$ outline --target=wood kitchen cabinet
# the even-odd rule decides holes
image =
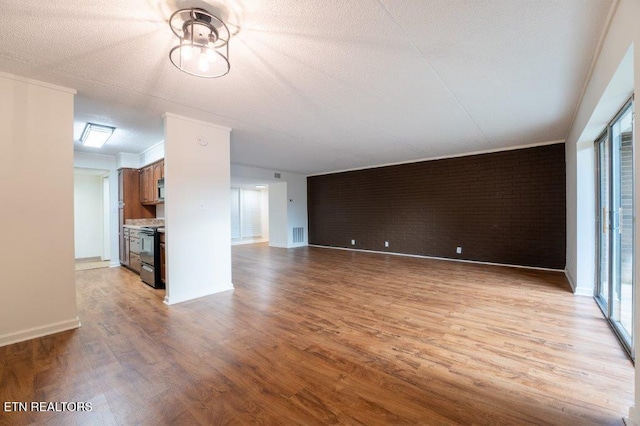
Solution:
[[[145,203],[147,201],[146,196],[146,183],[144,183],[148,180],[147,173],[146,169],[142,168],[144,169],[140,169],[139,174],[140,178],[139,183],[139,195],[140,201],[141,203]]]
[[[140,202],[145,205],[158,204],[164,202],[158,198],[158,180],[164,177],[164,160],[159,161],[146,166],[140,170]]]
[[[118,172],[119,230],[119,243],[120,263],[125,266],[130,266],[128,241],[125,241],[125,235],[124,224],[127,219],[155,218],[156,214],[156,207],[151,205],[147,206],[143,205],[140,201],[140,173],[137,169],[125,168],[120,168]]]
[[[153,194],[151,188],[153,176],[153,166],[148,166],[140,169],[140,199],[141,203],[146,204],[152,204],[154,200],[153,199]]]

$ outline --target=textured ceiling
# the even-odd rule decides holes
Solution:
[[[559,140],[565,138],[611,5],[611,0],[343,0],[263,0],[210,3],[214,11],[229,6],[225,13],[241,27],[230,43],[231,74],[218,79],[201,79],[181,73],[169,62],[168,51],[177,41],[166,24],[169,14],[178,6],[202,6],[206,0],[57,0],[49,3],[38,0],[0,0],[0,70],[77,89],[75,134],[78,138],[86,121],[116,126],[118,131],[99,153],[139,152],[163,140],[162,113],[171,112],[232,127],[232,162],[307,174]],[[75,149],[90,151],[76,143]]]

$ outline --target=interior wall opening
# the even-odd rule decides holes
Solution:
[[[258,188],[254,188],[232,187],[230,191],[231,201],[231,241],[233,245],[265,242],[269,241],[269,195],[267,185],[262,185]]]
[[[85,269],[99,267],[108,267],[111,259],[110,216],[110,189],[109,170],[78,168],[74,168],[74,253],[77,269]]]

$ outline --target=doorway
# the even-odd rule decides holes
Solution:
[[[254,188],[232,187],[230,192],[231,200],[231,239],[232,245],[266,242],[269,240],[269,193],[266,185],[258,185]]]
[[[635,286],[634,279],[634,219],[633,118],[633,101],[629,100],[608,126],[595,143],[596,173],[597,261],[595,299],[628,352],[633,359]]]
[[[110,190],[109,170],[74,168],[74,241],[76,265],[76,270],[92,269],[109,266],[111,257],[109,199]]]

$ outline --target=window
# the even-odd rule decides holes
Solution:
[[[231,234],[233,242],[248,239],[262,238],[262,192],[258,190],[235,188],[231,188]]]

